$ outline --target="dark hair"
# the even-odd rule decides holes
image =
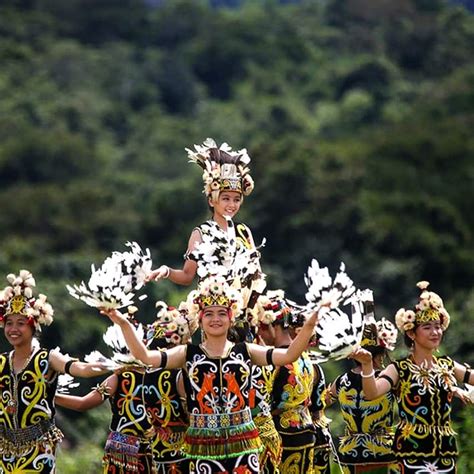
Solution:
[[[414,343],[414,341],[408,336],[406,332],[405,331],[403,338],[404,336],[404,343],[406,347],[410,349],[413,347]],[[414,326],[413,331],[417,328],[415,327]]]
[[[228,339],[232,342],[236,343],[249,341],[254,340],[255,336],[248,322],[240,320],[236,320],[234,324],[230,328],[228,332]]]
[[[303,326],[305,322],[305,317],[303,313],[296,313],[292,311],[284,317],[276,319],[272,324],[275,326],[279,325],[286,330],[292,328],[299,328]]]

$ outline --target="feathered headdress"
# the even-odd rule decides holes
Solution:
[[[189,317],[197,321],[202,311],[206,308],[212,306],[222,306],[230,310],[229,315],[232,320],[240,314],[242,306],[242,298],[240,293],[237,289],[230,287],[226,280],[222,276],[216,275],[212,275],[201,281],[197,289],[190,292],[186,301]]]
[[[259,323],[267,325],[274,324],[281,324],[284,328],[293,327],[299,327],[303,326],[305,319],[303,312],[306,308],[297,305],[293,302],[285,298],[285,291],[281,290],[269,290],[258,298],[256,306],[258,309]]]
[[[395,349],[398,331],[393,323],[384,318],[377,321],[375,317],[373,294],[372,290],[367,289],[365,290],[359,290],[355,293],[355,297],[352,302],[353,311],[358,312],[362,312],[363,316],[363,333],[360,345],[365,349],[378,348],[385,348],[391,351]]]
[[[190,162],[196,163],[203,169],[204,193],[208,196],[212,196],[216,200],[218,196],[219,192],[226,190],[239,192],[245,196],[249,195],[253,191],[254,184],[249,172],[248,165],[251,161],[246,149],[242,149],[238,151],[233,151],[227,143],[223,143],[219,148],[213,138],[207,138],[202,145],[194,145],[194,150],[186,148]]]
[[[330,303],[326,308],[321,308],[319,319],[315,329],[318,347],[321,352],[323,360],[345,358],[359,345],[362,338],[363,324],[363,314],[361,310],[351,311],[350,306],[356,290],[353,282],[345,272],[345,265],[341,263],[340,269],[333,280],[330,275],[327,267],[320,267],[319,262],[313,259],[304,278],[307,288],[306,298],[308,310],[318,310],[323,303]]]
[[[111,256],[106,259],[100,268],[96,270],[95,265],[91,266],[91,276],[87,285],[82,281],[80,285],[66,286],[71,296],[81,300],[90,306],[98,308],[117,309],[125,307],[132,304],[135,293],[144,285],[146,276],[151,272],[152,262],[149,249],[143,251],[137,242],[128,242],[124,244],[131,249],[126,252],[113,252]]]
[[[41,293],[36,298],[32,292],[36,285],[33,275],[27,270],[20,270],[19,275],[12,274],[8,274],[6,278],[10,284],[0,292],[0,326],[3,327],[5,318],[10,314],[20,314],[25,316],[34,325],[35,329],[40,330],[42,325],[48,326],[52,323],[54,311],[50,303],[47,302],[47,297]]]
[[[192,335],[198,327],[196,319],[189,316],[187,305],[183,301],[178,308],[168,306],[164,301],[158,301],[155,306],[157,310],[156,320],[151,324],[147,326],[146,339],[146,344],[150,345],[154,340],[163,339],[167,345],[172,344],[172,345],[185,344],[190,340]]]
[[[438,294],[426,290],[430,283],[426,281],[421,281],[417,283],[417,287],[421,290],[418,303],[413,310],[405,310],[405,308],[400,308],[397,312],[395,318],[396,324],[399,330],[405,332],[421,324],[439,320],[443,330],[446,330],[450,322],[450,316],[444,306],[443,301]]]

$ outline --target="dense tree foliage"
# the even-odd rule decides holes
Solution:
[[[0,212],[0,268],[3,274],[25,267],[35,272],[39,289],[48,295],[56,310],[55,323],[44,332],[44,344],[81,356],[98,346],[106,322],[91,310],[67,295],[65,284],[87,279],[91,263],[96,263],[131,239],[151,248],[155,264],[180,265],[191,228],[206,218],[208,211],[202,195],[200,170],[187,164],[185,149],[209,136],[249,150],[256,187],[243,206],[240,217],[252,227],[257,241],[268,238],[262,253],[270,288],[283,287],[295,299],[304,301],[303,273],[313,256],[335,270],[343,260],[358,286],[373,288],[379,313],[392,319],[397,307],[413,305],[417,295],[415,282],[426,278],[443,297],[453,317],[444,348],[459,360],[474,363],[474,292],[474,192],[474,18],[466,8],[440,0],[400,0],[396,2],[363,0],[227,2],[232,8],[213,8],[217,2],[196,1],[4,0],[0,7]],[[153,318],[153,298],[177,303],[188,291],[165,282],[149,288],[150,300],[143,305],[144,320]],[[100,426],[107,414],[75,417],[86,422],[71,424],[71,413],[60,413],[70,442],[78,444],[89,426]],[[465,438],[473,432],[468,414],[458,419],[464,472],[472,472],[473,449]],[[342,368],[329,367],[330,378]]]

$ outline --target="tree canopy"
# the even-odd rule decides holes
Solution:
[[[154,263],[180,266],[191,229],[208,217],[199,168],[187,164],[185,149],[209,137],[249,151],[256,190],[246,199],[239,218],[249,224],[257,241],[267,238],[261,260],[270,288],[284,288],[293,299],[304,301],[303,275],[312,257],[335,270],[343,260],[358,286],[373,288],[378,313],[391,319],[400,306],[412,306],[417,298],[416,281],[426,278],[443,298],[453,319],[445,341],[445,349],[458,360],[474,363],[473,311],[474,247],[474,59],[474,17],[468,9],[440,0],[401,0],[396,2],[361,0],[226,2],[231,8],[216,8],[215,2],[181,0],[155,2],[92,0],[4,0],[0,7],[0,225],[0,267],[5,275],[26,267],[35,274],[39,290],[47,294],[56,310],[54,324],[44,332],[45,343],[80,357],[95,348],[107,323],[90,309],[69,297],[64,285],[88,278],[91,263],[100,264],[112,250],[123,250],[123,243],[132,239],[151,249]],[[150,297],[177,304],[189,290],[166,282],[149,288]],[[153,318],[152,301],[143,305],[144,318]],[[473,470],[464,456],[466,473]],[[459,441],[467,454],[469,442]],[[465,419],[465,434],[473,428]]]

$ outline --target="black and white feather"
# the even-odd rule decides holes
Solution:
[[[233,221],[229,218],[226,218],[228,228],[227,232],[223,230],[214,221],[209,221],[203,225],[202,240],[191,253],[191,258],[196,261],[198,266],[197,273],[200,278],[205,278],[210,275],[218,275],[223,277],[231,285],[238,288],[251,287],[252,281],[264,279],[264,275],[261,270],[260,263],[260,254],[259,249],[265,245],[265,239],[258,248],[248,248],[240,244],[235,236],[235,229]]]
[[[319,319],[315,329],[318,349],[320,353],[319,360],[340,359],[347,357],[361,341],[363,329],[363,311],[352,310],[352,303],[356,289],[352,280],[345,271],[345,266],[342,262],[340,268],[334,279],[330,276],[328,268],[320,266],[317,260],[313,259],[304,278],[307,288],[306,297],[308,310],[313,311],[325,305],[320,311]]]
[[[100,268],[96,269],[94,265],[91,266],[91,276],[87,284],[82,281],[80,285],[66,286],[70,294],[74,297],[93,307],[111,309],[118,309],[132,304],[135,294],[145,283],[146,276],[151,272],[152,262],[149,249],[143,251],[137,242],[127,242],[125,245],[131,249],[125,252],[113,252],[111,256],[106,259]]]
[[[56,390],[56,393],[61,394],[70,394],[70,389],[79,387],[80,383],[75,381],[75,378],[69,374],[60,374],[58,377],[58,382]],[[61,349],[60,350],[59,346],[51,350],[57,352],[60,354],[69,359],[71,358],[69,354],[65,354],[61,353]],[[39,342],[35,337],[34,339],[33,345],[34,349],[39,348]]]
[[[121,330],[119,326],[115,324],[113,326],[109,326],[103,336],[103,340],[112,351],[113,353],[112,357],[107,357],[99,351],[93,351],[85,357],[86,362],[93,363],[100,363],[105,369],[113,371],[125,367],[145,367],[147,366],[134,357],[130,352],[127,346]],[[138,326],[134,327],[137,335],[140,340],[144,340],[144,327],[139,323]]]
[[[77,388],[80,384],[79,382],[75,382],[75,378],[72,376],[68,374],[60,374],[58,377],[58,383],[56,391],[56,393],[61,394],[70,394],[70,389]]]

